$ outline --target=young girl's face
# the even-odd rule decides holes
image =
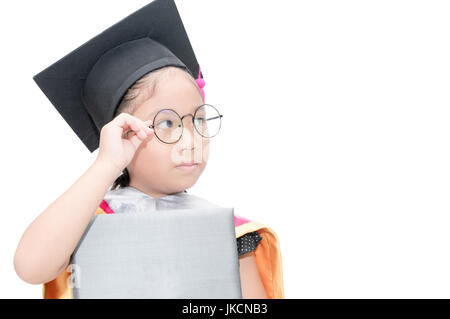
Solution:
[[[171,144],[162,143],[152,132],[141,144],[137,150],[133,159],[127,167],[130,174],[130,185],[155,197],[183,191],[194,185],[206,166],[209,152],[209,140],[199,135],[193,126],[192,116],[185,116],[183,120],[183,134],[178,142]],[[132,115],[144,121],[153,120],[158,110],[169,108],[175,110],[181,117],[189,113],[193,115],[197,107],[204,103],[194,80],[188,78],[189,74],[181,74],[161,79],[151,97],[136,108]],[[198,163],[193,167],[178,167],[181,163]]]

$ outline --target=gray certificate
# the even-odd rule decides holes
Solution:
[[[225,298],[242,298],[234,221],[234,208],[218,208],[179,209],[129,214],[107,214],[94,216],[80,241],[71,258],[73,298]]]

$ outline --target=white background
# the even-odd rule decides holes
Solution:
[[[450,298],[450,200],[450,104],[450,4],[446,1],[210,1],[178,1],[177,5],[205,78],[206,101],[218,107],[224,115],[221,133],[214,139],[208,168],[190,192],[222,205],[235,207],[236,214],[265,224],[273,229],[280,239],[286,298]],[[147,0],[113,1],[4,1],[0,2],[1,64],[0,88],[2,93],[1,140],[1,188],[2,216],[0,224],[0,298],[41,298],[41,285],[28,285],[15,275],[13,257],[18,242],[26,227],[55,199],[77,180],[94,160],[98,152],[90,153],[32,80],[33,76],[124,17],[147,4]]]

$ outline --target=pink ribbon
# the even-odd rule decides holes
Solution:
[[[200,90],[202,97],[204,103],[205,101],[205,96],[203,88],[205,85],[205,80],[200,77],[201,73],[201,69],[199,64],[199,67],[198,78],[195,80]]]

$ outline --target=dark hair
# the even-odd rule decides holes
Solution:
[[[120,188],[129,186],[130,178],[129,173],[127,168],[125,168],[122,173],[114,182],[111,188],[113,190],[119,187],[121,187]]]
[[[167,66],[148,73],[143,76],[134,83],[127,91],[122,98],[114,114],[114,118],[124,112],[132,114],[140,103],[150,98],[153,94],[160,80],[164,78],[167,78],[173,75],[178,76],[182,74],[189,75],[188,78],[191,79],[196,88],[198,88],[200,96],[201,94],[200,89],[191,74],[182,68],[174,66]],[[114,182],[111,187],[111,190],[129,186],[130,178],[129,172],[127,168],[125,168],[122,173]]]

